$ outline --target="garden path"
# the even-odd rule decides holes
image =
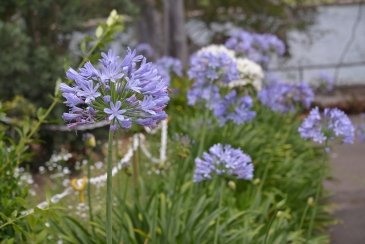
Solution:
[[[335,216],[339,222],[339,223],[330,228],[331,244],[365,244],[365,143],[356,142],[354,145],[340,145],[336,146],[331,154],[331,165],[333,178],[326,182],[325,185],[328,190],[333,193],[331,200],[335,208]],[[359,123],[361,117],[355,116],[351,118],[355,124]]]

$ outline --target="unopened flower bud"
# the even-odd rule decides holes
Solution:
[[[95,137],[93,134],[89,133],[85,134],[85,146],[90,148],[94,148],[96,146],[96,142]]]
[[[228,183],[229,189],[230,187],[233,191],[234,190],[236,189],[236,185],[234,181],[229,181]]]
[[[278,211],[277,213],[277,217],[280,218],[284,216],[284,213],[282,211]]]
[[[161,162],[158,164],[158,168],[159,170],[163,170],[165,167],[165,163]]]
[[[314,204],[314,198],[313,197],[309,197],[307,200],[307,204],[310,206],[313,206]]]

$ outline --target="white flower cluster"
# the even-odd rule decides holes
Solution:
[[[212,44],[214,45],[209,45],[200,49],[197,53],[198,56],[200,53],[209,52],[213,54],[222,53],[228,54],[226,55],[232,58],[235,58],[235,52],[227,48],[223,45],[218,45]]]
[[[262,81],[264,77],[264,74],[262,69],[260,65],[248,59],[244,58],[238,58],[236,59],[237,63],[237,68],[239,72],[240,76],[240,78],[241,79],[232,81],[227,85],[231,88],[239,86],[244,86],[250,84],[258,91],[261,90],[262,86]]]

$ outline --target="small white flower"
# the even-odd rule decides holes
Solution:
[[[254,88],[258,91],[261,90],[262,86],[262,81],[264,77],[264,74],[262,69],[261,66],[254,62],[248,59],[244,58],[237,58],[236,60],[237,64],[237,68],[239,72],[240,76],[240,78],[241,79],[232,81],[227,85],[231,88],[239,86],[243,86],[248,84],[252,84]]]

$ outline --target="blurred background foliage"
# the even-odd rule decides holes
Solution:
[[[8,100],[12,98],[16,95],[21,95],[38,105],[44,105],[49,102],[48,96],[53,93],[56,77],[64,77],[64,71],[63,66],[66,60],[70,63],[69,46],[71,35],[73,31],[81,31],[86,32],[91,27],[96,25],[87,21],[107,16],[112,8],[118,8],[123,13],[132,13],[136,10],[129,0],[108,1],[108,2],[96,0],[64,0],[58,1],[48,0],[22,1],[14,0],[0,1],[0,48],[1,52],[0,59],[0,94],[1,100]]]
[[[18,0],[0,1],[0,94],[1,100],[11,100],[15,95],[20,95],[38,105],[44,105],[50,103],[49,94],[53,92],[56,77],[64,78],[64,64],[72,65],[79,62],[81,57],[75,58],[75,54],[70,51],[70,43],[74,32],[88,33],[95,28],[100,18],[107,16],[112,9],[116,9],[120,14],[128,16],[128,26],[137,28],[137,33],[141,33],[141,22],[148,23],[155,19],[153,32],[147,32],[149,36],[145,37],[151,46],[161,54],[180,55],[175,53],[167,53],[161,50],[161,43],[158,37],[168,19],[163,20],[164,8],[168,1],[158,0],[149,1],[145,0],[134,1],[130,0],[103,1],[97,0],[36,0],[32,1]],[[285,40],[287,31],[294,28],[304,29],[314,21],[315,8],[307,6],[309,1],[300,0],[284,1],[259,0],[255,1],[226,0],[198,1],[186,0],[179,10],[174,6],[172,11],[183,12],[186,20],[190,18],[197,18],[207,23],[214,21],[231,22],[246,29],[258,32],[274,32]],[[170,50],[178,50],[175,45],[182,45],[189,40],[184,40],[177,43],[172,43]],[[137,43],[147,41],[140,35],[136,35]],[[149,3],[148,8],[149,15],[143,15],[144,7]],[[187,57],[186,53],[181,55]]]

